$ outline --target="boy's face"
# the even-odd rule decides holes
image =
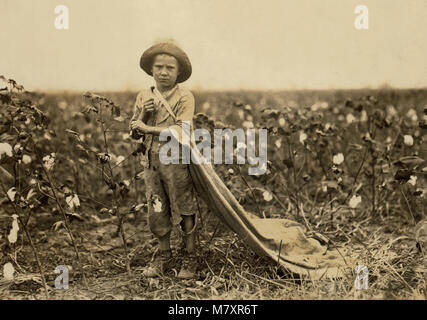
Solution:
[[[179,66],[178,62],[175,57],[165,54],[160,54],[155,57],[153,64],[152,73],[154,78],[156,82],[157,86],[163,89],[172,88],[175,84],[177,78],[179,74]]]

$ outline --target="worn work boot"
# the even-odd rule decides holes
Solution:
[[[143,271],[142,275],[145,277],[150,277],[148,278],[154,277],[161,276],[167,269],[169,265],[172,258],[172,251],[170,250],[163,250],[165,251],[160,251],[159,255],[157,255],[153,262],[149,264],[149,266]]]
[[[184,257],[182,263],[180,271],[178,275],[177,276],[178,279],[191,279],[195,278],[198,264],[197,257],[194,253],[190,254],[187,253]]]

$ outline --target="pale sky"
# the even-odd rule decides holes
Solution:
[[[386,83],[396,87],[427,87],[427,0],[208,0],[0,0],[0,74],[15,79],[29,89],[107,90],[138,89],[152,84],[152,79],[139,68],[140,56],[155,40],[173,38],[186,51],[193,65],[193,76],[184,84],[190,88],[217,89],[280,89],[376,87]],[[55,30],[55,6],[63,4],[69,7],[70,30]],[[369,8],[369,30],[355,30],[354,23],[356,16],[354,9],[361,3]]]

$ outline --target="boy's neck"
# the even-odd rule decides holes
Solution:
[[[160,86],[156,84],[156,88],[159,92],[163,94],[168,92],[175,88],[177,84],[172,85],[174,86],[166,87]]]

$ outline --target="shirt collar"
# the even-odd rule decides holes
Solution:
[[[161,93],[165,99],[169,99],[177,90],[179,88],[178,84],[175,84],[175,86],[173,88],[166,92],[162,93]],[[152,86],[151,89],[152,93],[154,90],[155,86]]]

